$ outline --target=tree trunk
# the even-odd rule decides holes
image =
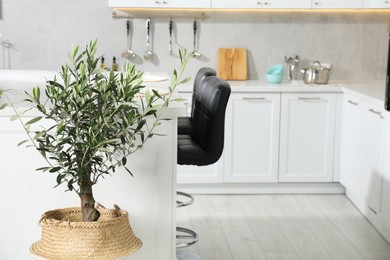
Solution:
[[[79,194],[81,201],[81,206],[83,218],[83,221],[86,222],[96,221],[100,217],[100,213],[95,209],[95,200],[93,196],[92,185],[90,181],[89,180],[85,180],[80,182],[80,194]]]

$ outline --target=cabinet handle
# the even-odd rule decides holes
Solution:
[[[261,2],[257,2],[257,5],[261,5]]]
[[[313,4],[318,6],[319,4],[319,2],[316,2]]]
[[[166,1],[161,2],[164,4],[168,4],[168,2]]]
[[[159,1],[155,1],[156,4],[161,4],[161,2]]]
[[[381,112],[379,111],[373,110],[375,109],[370,108],[369,111],[377,115],[382,119],[384,118]]]
[[[241,99],[248,101],[253,101],[268,100],[264,97],[244,97]]]
[[[264,5],[269,5],[271,3],[265,2],[264,1]]]
[[[303,101],[308,100],[321,100],[321,98],[319,97],[298,97],[299,100],[305,100]]]
[[[389,1],[385,1],[385,4],[389,4]]]
[[[357,102],[353,102],[355,101],[348,100],[348,104],[349,103],[356,106],[360,104]]]

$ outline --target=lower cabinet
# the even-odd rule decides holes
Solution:
[[[336,123],[337,98],[339,94],[335,93],[285,93],[253,92],[245,93],[233,92],[230,97],[226,113],[225,128],[225,144],[223,156],[216,164],[204,167],[190,166],[178,166],[178,183],[242,183],[333,182]],[[188,92],[181,95],[188,100],[189,107],[192,95]]]
[[[384,112],[382,108],[355,97],[345,95],[344,100],[343,123],[342,128],[340,182],[347,188],[347,193],[355,203],[363,211],[370,210],[375,214],[381,212],[382,183],[382,179],[384,168],[384,152],[385,124]]]
[[[279,182],[333,182],[333,159],[334,151],[336,111],[337,94],[333,93],[282,93],[282,100],[280,136]]]
[[[379,217],[379,222],[382,227],[383,231],[381,233],[390,241],[390,158],[390,117],[384,121],[383,129],[385,134],[383,140],[384,150],[383,163],[384,161],[383,167],[382,184],[381,197],[381,201],[380,205],[381,205]]]
[[[280,93],[247,93],[245,94],[233,94],[230,99],[227,113],[226,124],[224,182],[277,182],[278,176],[279,131],[280,105]]]

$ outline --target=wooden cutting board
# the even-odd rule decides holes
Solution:
[[[247,49],[243,48],[218,48],[218,76],[226,80],[247,80]]]

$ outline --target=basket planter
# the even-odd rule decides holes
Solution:
[[[39,221],[39,224],[42,228],[41,240],[33,244],[30,249],[31,253],[43,259],[54,259],[59,260],[64,259],[114,259],[118,257],[127,255],[137,250],[142,246],[142,242],[134,235],[128,219],[128,213],[123,210],[116,210],[100,208],[98,209],[101,215],[98,221],[94,222],[81,222],[82,217],[81,208],[66,208],[46,212]]]

